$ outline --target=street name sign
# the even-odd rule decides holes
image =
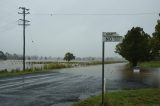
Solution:
[[[102,45],[102,106],[104,106],[104,100],[105,86],[105,81],[104,78],[105,80],[104,75],[104,60],[105,52],[104,47],[105,49],[105,42],[118,42],[122,41],[123,37],[118,35],[116,32],[103,32],[102,35],[102,42],[103,40]]]
[[[120,35],[115,32],[103,32],[102,36],[103,34],[103,42],[118,42],[122,41],[123,37],[122,36],[118,36]]]

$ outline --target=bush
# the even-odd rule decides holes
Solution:
[[[0,71],[0,73],[5,73],[9,71],[6,69],[4,69]]]

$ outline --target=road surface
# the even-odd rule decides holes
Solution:
[[[53,70],[53,72],[40,74],[34,74],[17,77],[7,78],[0,78],[0,106],[69,106],[74,102],[78,101],[92,95],[96,95],[101,93],[101,65],[95,65],[97,66],[93,66],[74,68],[69,68],[65,69]],[[132,89],[143,88],[152,87],[153,82],[159,81],[157,82],[159,83],[153,83],[158,86],[153,86],[155,87],[159,86],[160,88],[160,80],[153,76],[153,74],[145,73],[134,74],[133,72],[124,70],[126,63],[120,63],[116,64],[111,64],[105,65],[105,69],[106,85],[107,90],[113,90]],[[159,74],[155,73],[155,75],[159,75],[160,71],[156,71],[154,72],[159,72]],[[147,77],[151,75],[152,75],[152,77]]]

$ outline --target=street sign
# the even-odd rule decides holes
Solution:
[[[102,35],[102,106],[104,106],[104,99],[105,87],[104,72],[104,63],[105,49],[104,51],[105,46],[105,42],[120,42],[122,40],[122,36],[120,36],[115,32],[103,32]]]
[[[120,36],[115,32],[103,32],[103,42],[118,42],[122,40],[122,36]]]
[[[103,36],[103,42],[118,42],[122,40],[122,36],[112,36],[108,35],[110,36]]]
[[[115,32],[103,32],[104,37],[105,36],[112,35],[112,36],[116,36],[119,35]]]

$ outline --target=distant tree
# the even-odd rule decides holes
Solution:
[[[48,59],[45,55],[44,59],[47,60]]]
[[[5,54],[5,57],[6,55],[7,59],[11,59],[11,53],[10,55],[7,51]]]
[[[150,59],[150,52],[151,48],[149,43],[150,41],[150,36],[146,33],[144,32],[142,28],[138,27],[134,28],[134,26],[132,29],[127,32],[127,33],[124,37],[123,41],[116,46],[116,50],[115,52],[119,54],[127,60],[133,65],[131,66],[137,66],[137,63],[141,61],[145,61]]]
[[[160,57],[160,19],[159,21],[158,19],[157,24],[155,27],[155,32],[151,35],[153,35],[151,41],[151,48],[152,46],[151,53],[153,58],[155,58]]]
[[[70,61],[76,58],[75,57],[72,53],[71,53],[69,52],[65,54],[64,59],[65,60],[69,62]]]
[[[6,60],[7,58],[3,52],[1,50],[0,52],[0,60]]]
[[[29,56],[26,58],[29,60],[31,60],[31,57]]]
[[[43,60],[43,56],[42,57],[41,55],[40,60]]]

